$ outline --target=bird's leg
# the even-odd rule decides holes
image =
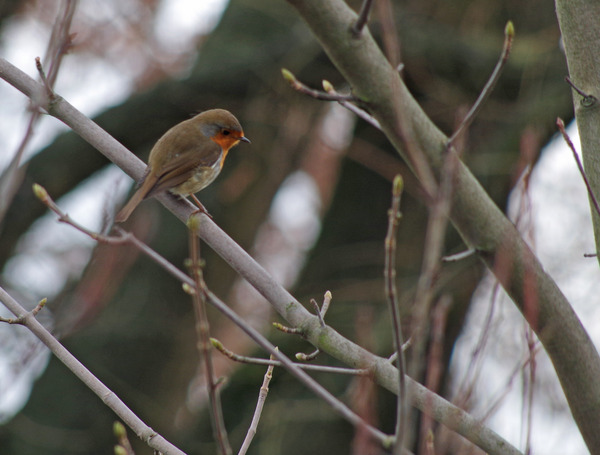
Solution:
[[[200,201],[195,195],[196,194],[192,194],[190,195],[198,209],[191,214],[193,215],[199,213],[203,213],[205,214],[212,219],[213,218],[212,216]]]

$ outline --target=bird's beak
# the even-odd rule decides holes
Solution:
[[[250,143],[252,142],[247,138],[248,137],[242,136],[238,138],[240,139],[239,140],[243,142]]]

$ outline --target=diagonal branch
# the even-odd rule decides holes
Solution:
[[[279,284],[246,252],[205,215],[200,215],[200,237],[235,270],[257,289],[292,326],[301,327],[308,341],[330,355],[352,367],[370,369],[376,382],[394,393],[398,390],[397,369],[385,359],[378,357],[343,337],[329,326],[321,330],[317,317],[311,314],[286,290]],[[407,377],[407,387],[412,405],[423,411],[489,453],[518,455],[519,451],[487,427],[482,427],[479,421],[441,397],[430,392],[417,382]],[[72,128],[75,132],[128,174],[137,180],[143,175],[146,165],[96,124],[63,99],[58,96],[50,105],[46,105],[48,112]],[[44,97],[44,87],[0,57],[0,77],[8,82],[29,97]],[[195,210],[191,203],[168,195],[156,197],[160,202],[184,223]],[[221,309],[230,319],[237,316],[224,303]],[[444,148],[445,141],[440,138],[440,148]],[[387,131],[391,127],[386,123]]]

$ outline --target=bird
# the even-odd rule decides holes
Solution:
[[[172,127],[157,141],[150,153],[146,171],[138,189],[114,218],[117,223],[125,222],[140,202],[148,198],[167,192],[183,197],[191,196],[202,212],[208,213],[195,194],[212,183],[220,173],[230,149],[241,142],[251,143],[245,136],[240,123],[235,116],[225,109],[211,109],[201,113]]]

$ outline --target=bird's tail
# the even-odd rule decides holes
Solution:
[[[141,193],[140,188],[134,194],[124,207],[118,212],[115,218],[115,222],[120,223],[125,222],[129,217],[138,204],[143,200],[145,195]]]
[[[144,181],[141,186],[133,195],[126,204],[117,214],[115,218],[115,222],[120,223],[125,222],[129,217],[134,210],[139,204],[143,200],[144,200],[156,182],[152,179],[150,175],[147,175]]]

